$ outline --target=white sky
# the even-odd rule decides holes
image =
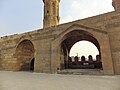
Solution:
[[[79,19],[83,19],[84,18],[93,16],[101,14],[112,11],[115,9],[113,8],[111,2],[112,4],[112,0],[61,0],[61,11],[60,9],[61,17],[61,23],[75,20]]]
[[[11,34],[22,33],[35,30],[36,29],[42,28],[43,24],[43,1],[41,0],[0,0],[0,36],[11,35]],[[61,0],[60,3],[60,23],[64,23],[79,19],[81,19],[93,16],[100,14],[106,13],[114,10],[111,4],[112,2],[112,0]],[[86,46],[84,49],[87,48]],[[84,43],[83,47],[85,45]],[[76,56],[76,51],[75,54]],[[77,47],[79,47],[78,45]],[[90,47],[92,47],[91,45]]]
[[[92,43],[88,41],[80,41],[76,43],[75,42],[75,46],[74,44],[72,48],[71,48],[69,56],[73,57],[71,56],[78,56],[76,55],[80,56],[78,57],[85,56],[87,59],[89,55],[92,55],[94,60],[95,58],[96,60],[96,55],[99,55],[99,52],[96,46]]]

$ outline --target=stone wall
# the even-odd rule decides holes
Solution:
[[[82,30],[88,32],[95,37],[98,41],[100,45],[100,47],[103,63],[103,68],[104,74],[120,74],[120,49],[120,30],[119,32],[120,26],[120,11],[114,11],[116,12],[112,12],[101,15],[96,16],[80,20],[71,22],[64,24],[59,25],[55,27],[45,28],[47,29],[36,30],[34,31],[21,34],[18,34],[10,36],[1,37],[0,42],[0,70],[7,70],[16,71],[20,70],[19,65],[20,59],[16,58],[19,54],[16,57],[16,53],[17,47],[21,42],[25,40],[29,40],[33,45],[35,52],[34,50],[34,55],[32,58],[34,57],[35,59],[35,67],[34,71],[38,72],[53,73],[57,72],[58,69],[60,69],[60,64],[64,62],[63,61],[61,58],[61,42],[65,39],[65,35],[71,31],[78,30]]]

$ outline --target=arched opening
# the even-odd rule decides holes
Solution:
[[[16,49],[16,53],[15,54],[17,59],[18,65],[19,66],[18,70],[23,71],[34,71],[34,59],[35,61],[34,55],[34,51],[35,53],[34,47],[31,41],[29,40],[23,40],[23,41],[19,43]]]
[[[76,30],[71,32],[67,34],[66,34],[61,44],[61,69],[102,69],[102,63],[101,59],[100,46],[98,42],[94,37],[93,35],[85,31],[80,30]],[[86,45],[82,45],[84,46],[79,50],[78,50],[79,48],[78,46],[78,49],[75,49],[80,52],[81,55],[79,55],[79,53],[75,53],[77,54],[72,56],[71,54],[71,50],[74,45],[80,42],[87,42],[87,44]],[[85,51],[85,52],[84,54],[82,50],[83,50],[87,49],[86,50],[88,49],[87,45],[88,47],[88,43],[94,45],[94,46],[97,51],[95,56],[94,54],[94,58],[90,51],[91,50],[93,50],[89,45],[90,50],[87,50],[89,51]],[[77,51],[73,51],[75,52]]]
[[[34,63],[35,59],[34,57],[31,61],[30,66],[30,71],[34,71]]]

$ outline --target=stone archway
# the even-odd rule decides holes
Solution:
[[[23,71],[34,71],[34,51],[35,53],[34,47],[31,41],[29,40],[24,40],[20,42],[17,47],[16,50],[15,54],[17,59],[18,65],[18,70]]]
[[[90,68],[95,69],[97,68],[94,67],[98,66],[100,66],[96,69],[102,69],[101,54],[99,42],[97,40],[93,35],[85,31],[79,30],[75,30],[73,31],[72,31],[65,35],[63,40],[61,44],[61,62],[62,60],[61,65],[61,69],[70,69],[70,68],[74,69],[72,68],[77,69],[83,69],[81,68],[86,69],[86,68],[88,69],[92,69]],[[71,57],[69,57],[69,53],[71,48],[76,42],[80,41],[84,40],[85,40],[90,42],[94,44],[97,48],[99,52],[99,55],[96,57],[100,57],[98,58],[100,59],[96,58],[98,59],[95,61],[91,61],[91,58],[90,61],[81,61],[75,60],[74,63],[71,59]],[[74,58],[77,59],[77,58],[78,57]]]

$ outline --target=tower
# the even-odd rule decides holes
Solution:
[[[115,10],[119,10],[120,8],[120,0],[113,0],[112,4],[115,9]]]
[[[43,28],[45,28],[58,25],[59,23],[59,18],[60,20],[59,15],[59,6],[60,0],[43,0],[44,4],[44,17],[43,24]]]

